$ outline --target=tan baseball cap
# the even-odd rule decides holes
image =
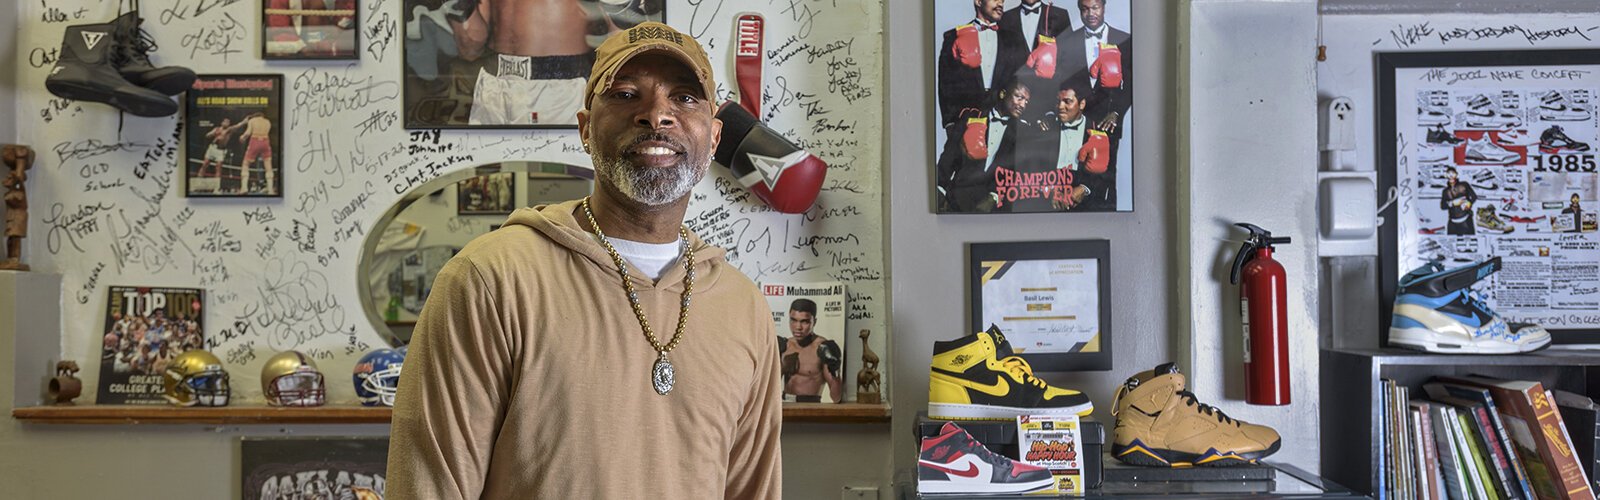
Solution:
[[[617,72],[627,61],[640,54],[659,51],[678,58],[694,70],[700,81],[707,99],[714,100],[716,88],[709,59],[700,44],[693,38],[665,24],[651,21],[639,24],[631,28],[611,34],[596,50],[596,59],[586,86],[584,109],[591,109],[592,98],[609,88]]]

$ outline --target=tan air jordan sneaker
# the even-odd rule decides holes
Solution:
[[[1167,363],[1128,379],[1115,395],[1113,413],[1116,420],[1111,453],[1122,462],[1134,465],[1163,467],[1222,466],[1249,464],[1276,452],[1280,446],[1280,435],[1269,427],[1238,421],[1208,405],[1199,403],[1193,393],[1186,390],[1185,379],[1173,363]]]

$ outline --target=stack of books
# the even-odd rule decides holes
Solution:
[[[1373,491],[1380,499],[1413,500],[1541,500],[1596,499],[1590,481],[1595,463],[1594,450],[1598,439],[1595,404],[1587,398],[1565,393],[1559,398],[1537,382],[1506,380],[1480,376],[1437,377],[1421,385],[1419,394],[1393,380],[1383,379],[1381,397],[1385,414],[1380,435],[1380,486]],[[1574,446],[1573,436],[1577,436],[1584,446]],[[1574,426],[1570,432],[1564,413]]]

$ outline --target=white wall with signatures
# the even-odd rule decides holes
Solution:
[[[143,0],[144,26],[159,46],[152,59],[206,73],[282,74],[284,78],[283,145],[275,154],[285,183],[283,198],[184,198],[179,117],[147,118],[119,114],[106,105],[55,98],[43,87],[68,25],[108,21],[117,15],[117,3],[100,0],[33,0],[17,3],[20,24],[15,75],[18,140],[39,152],[30,185],[32,231],[25,252],[36,271],[63,274],[63,357],[80,360],[88,387],[96,382],[107,287],[112,285],[194,287],[206,290],[204,331],[208,348],[227,363],[240,404],[260,404],[259,364],[279,350],[296,349],[312,355],[329,376],[332,402],[354,403],[347,375],[362,353],[383,346],[356,297],[359,250],[378,216],[406,191],[444,173],[503,160],[537,160],[589,166],[575,130],[404,130],[401,117],[402,0],[367,0],[360,2],[361,60],[341,62],[263,61],[260,55],[261,2],[252,0]],[[886,352],[884,247],[880,168],[882,152],[881,4],[874,0],[673,0],[666,6],[668,22],[698,38],[716,63],[720,97],[733,97],[734,17],[741,12],[761,12],[767,21],[763,119],[831,165],[817,205],[800,216],[772,212],[718,166],[695,190],[687,224],[709,242],[729,249],[729,259],[756,281],[843,281],[850,289],[849,333],[871,328],[875,351]],[[859,361],[859,338],[838,332],[847,345],[850,390]]]

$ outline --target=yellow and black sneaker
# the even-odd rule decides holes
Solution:
[[[1078,391],[1052,387],[1034,376],[1027,362],[1015,355],[1002,334],[995,332],[982,332],[956,340],[936,342],[930,375],[929,398],[929,416],[936,419],[957,420],[1012,420],[1021,415],[1075,415],[1086,416],[1092,412],[1093,406],[1089,399]]]
[[[1116,422],[1113,433],[1112,455],[1126,464],[1159,467],[1219,466],[1251,464],[1278,451],[1281,443],[1279,434],[1271,428],[1230,418],[1215,408],[1197,401],[1195,395],[1185,389],[1185,379],[1173,363],[1167,363],[1128,379],[1117,391],[1113,411]]]

